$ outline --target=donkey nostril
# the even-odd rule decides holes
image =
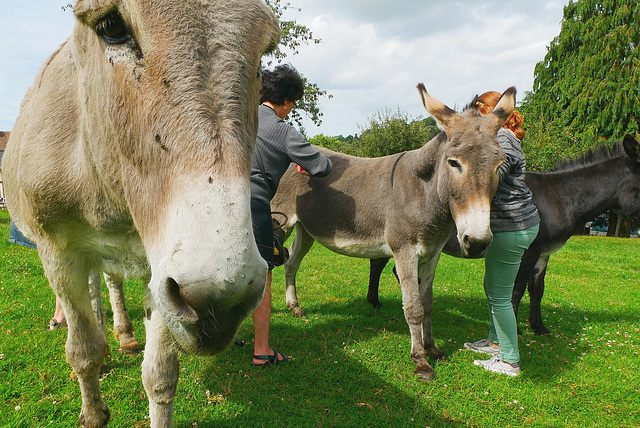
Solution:
[[[180,295],[180,290],[179,286],[176,281],[172,278],[168,278],[166,283],[167,287],[167,291],[169,302],[172,306],[177,307],[184,303]]]
[[[166,282],[167,290],[168,303],[175,315],[179,317],[185,318],[194,322],[197,321],[197,315],[194,310],[185,300],[182,295],[180,287],[176,281],[172,278],[168,278]]]
[[[461,240],[461,245],[463,252],[464,257],[469,257],[474,258],[481,257],[484,253],[486,249],[490,244],[492,240],[492,236],[483,237],[479,238],[472,235],[464,235]]]

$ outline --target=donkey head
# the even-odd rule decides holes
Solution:
[[[507,89],[491,114],[481,116],[474,107],[459,114],[428,94],[423,84],[417,86],[425,108],[439,123],[444,129],[447,138],[438,147],[433,171],[437,179],[437,190],[440,201],[448,207],[457,229],[457,235],[463,257],[479,257],[493,239],[490,227],[490,213],[491,201],[497,190],[499,179],[498,168],[505,160],[505,154],[498,144],[497,133],[515,108],[515,87]]]
[[[249,173],[256,132],[261,55],[276,46],[279,36],[278,23],[271,10],[260,0],[120,0],[79,0],[75,10],[78,20],[71,42],[78,65],[79,80],[83,96],[81,130],[101,180],[120,210],[130,217],[143,245],[151,270],[150,307],[159,311],[177,342],[186,350],[198,353],[217,353],[230,343],[240,322],[255,307],[263,293],[267,268],[257,250],[252,232],[249,203]]]
[[[617,186],[618,192],[618,205],[615,210],[623,217],[636,224],[640,224],[640,144],[632,136],[627,134],[625,136],[622,144],[625,152],[628,157],[626,160],[625,165],[629,172],[626,176],[625,181],[621,183]]]

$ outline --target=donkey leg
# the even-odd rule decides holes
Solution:
[[[403,308],[404,315],[410,331],[411,339],[411,357],[416,365],[414,372],[417,376],[424,380],[430,381],[434,379],[434,370],[428,363],[426,359],[426,353],[423,342],[423,323],[425,311],[422,301],[418,281],[418,262],[416,256],[412,254],[401,256],[394,254],[402,294]]]
[[[104,272],[104,276],[109,292],[109,296],[114,318],[114,334],[120,345],[120,350],[126,352],[134,351],[139,349],[139,343],[133,335],[133,326],[127,310],[126,305],[123,288],[123,281],[121,277],[110,275]]]
[[[539,257],[539,252],[532,252],[528,250],[524,253],[514,284],[514,288],[513,288],[511,301],[515,316],[517,321],[518,318],[519,306],[527,287],[527,285],[532,279],[534,267]],[[518,326],[517,331],[518,335],[522,335],[522,332]]]
[[[173,406],[179,374],[179,362],[176,349],[172,345],[171,336],[159,312],[147,309],[148,316],[145,320],[145,325],[147,337],[142,369],[142,378],[144,387],[148,396],[151,428],[169,428],[173,426]]]
[[[102,331],[106,332],[105,314],[103,309],[101,296],[102,286],[100,276],[98,271],[92,270],[91,271],[88,278],[89,289],[89,293],[91,300],[92,307],[97,319],[99,327]]]
[[[422,333],[423,341],[423,345],[428,355],[432,358],[440,360],[446,358],[446,354],[437,348],[433,337],[432,326],[433,296],[433,285],[435,270],[440,256],[439,254],[428,262],[419,265],[419,283],[421,299],[424,309],[424,315]]]
[[[294,241],[292,245],[290,256],[285,265],[286,299],[287,307],[292,313],[296,317],[304,316],[304,313],[299,306],[296,289],[296,276],[302,260],[311,248],[315,241],[299,222],[296,226],[296,233]]]
[[[101,395],[99,377],[100,369],[108,352],[108,347],[104,331],[99,327],[97,318],[92,307],[88,283],[89,269],[76,268],[84,264],[68,254],[62,254],[45,249],[39,242],[39,250],[45,271],[52,287],[62,303],[68,323],[68,335],[65,348],[67,361],[71,366],[78,378],[82,397],[82,408],[79,419],[80,423],[86,427],[102,427],[106,425],[110,417],[109,411]],[[72,260],[69,265],[63,266],[57,263],[61,260]]]
[[[533,274],[533,280],[529,286],[530,306],[529,323],[535,334],[542,335],[550,334],[550,330],[546,328],[543,322],[541,312],[541,303],[544,293],[546,272],[549,259],[549,255],[539,259],[535,266]]]
[[[370,266],[369,285],[367,297],[367,301],[372,304],[374,308],[378,309],[382,307],[382,305],[379,301],[379,284],[381,275],[384,268],[388,262],[390,258],[382,258],[380,259],[370,259]]]

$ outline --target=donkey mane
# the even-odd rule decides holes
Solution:
[[[620,156],[624,156],[625,152],[622,142],[615,142],[612,146],[605,143],[601,143],[588,151],[573,158],[568,159],[566,158],[559,161],[551,172],[569,171],[597,164],[603,161]]]
[[[475,95],[473,99],[462,109],[462,113],[474,113],[478,116],[482,115],[481,114],[478,110],[477,103],[478,99],[478,95]]]

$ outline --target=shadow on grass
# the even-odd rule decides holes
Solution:
[[[522,376],[544,382],[550,381],[580,362],[582,355],[595,351],[591,344],[577,340],[584,330],[592,326],[605,326],[622,322],[632,325],[638,322],[639,316],[634,307],[608,307],[602,310],[590,310],[578,309],[568,304],[554,306],[542,304],[542,314],[551,314],[544,320],[552,334],[542,336],[536,335],[524,317],[530,310],[524,299],[520,306],[520,318],[517,323],[524,333],[519,338],[519,346],[523,368]],[[437,346],[448,356],[462,349],[464,342],[486,338],[488,331],[488,310],[486,298],[462,298],[452,293],[434,296],[434,304],[432,320],[434,338]],[[402,319],[402,307],[399,294],[397,299],[380,299],[383,306],[381,312],[391,312]],[[402,323],[399,333],[405,335],[410,342],[408,327]],[[370,305],[370,311],[375,311]]]
[[[418,426],[459,427],[468,425],[449,416],[438,403],[438,396],[429,397],[430,391],[440,389],[439,364],[429,361],[436,369],[435,384],[426,384],[415,378],[412,372],[414,366],[409,356],[410,344],[408,328],[403,317],[399,293],[397,298],[385,298],[382,309],[374,310],[363,297],[304,307],[308,314],[305,319],[295,319],[285,310],[275,310],[271,336],[276,348],[294,356],[295,360],[273,368],[257,368],[250,365],[251,345],[241,348],[233,347],[213,358],[181,357],[186,368],[197,359],[202,372],[200,383],[194,387],[192,373],[182,374],[176,404],[176,425],[187,427],[196,419],[200,427],[229,426]],[[552,318],[548,322],[554,334],[542,337],[526,332],[520,343],[521,352],[529,341],[535,340],[536,351],[530,355],[522,351],[523,377],[537,383],[553,383],[562,372],[577,363],[577,356],[584,352],[593,352],[587,345],[578,345],[575,352],[560,352],[566,362],[559,364],[556,352],[546,352],[549,347],[566,348],[565,338],[578,336],[585,325],[602,324],[621,322],[637,322],[636,312],[617,308],[606,311],[581,311],[562,305],[554,308],[544,306],[545,313],[555,312],[554,318],[563,319],[562,325],[555,326]],[[486,303],[483,298],[462,298],[454,293],[435,295],[433,326],[437,346],[449,356],[459,351],[464,341],[481,338],[486,334]],[[212,395],[222,394],[225,402],[210,405],[207,412],[191,412],[183,387],[211,390]],[[141,359],[116,358],[106,365],[115,372],[139,366]],[[146,398],[142,395],[140,377],[128,380],[146,409]],[[144,317],[141,304],[133,304],[130,313],[134,321]],[[400,336],[401,348],[386,346],[384,336]],[[244,339],[251,339],[253,334],[246,322],[240,332]],[[73,411],[79,411],[78,400],[74,395]],[[365,356],[360,351],[363,343],[370,349]],[[387,369],[393,374],[393,383],[385,373]],[[111,394],[132,394],[125,391],[111,391]],[[107,404],[116,407],[116,403],[107,397]],[[378,347],[371,351],[370,342],[374,342]],[[143,342],[144,334],[139,331],[138,338]],[[73,393],[78,392],[73,384]]]
[[[188,420],[198,420],[198,426],[422,426],[455,427],[468,425],[449,416],[432,391],[441,391],[440,365],[430,361],[437,371],[434,384],[421,383],[412,373],[414,365],[409,356],[410,346],[409,331],[403,316],[400,291],[389,297],[381,296],[384,307],[380,310],[373,309],[365,300],[366,284],[362,284],[362,297],[340,298],[330,302],[302,304],[308,315],[305,319],[296,320],[285,310],[275,309],[271,335],[274,348],[297,357],[293,361],[271,369],[251,367],[251,345],[243,348],[232,348],[213,358],[197,358],[202,380],[196,383],[189,372],[182,375],[176,400],[176,426],[192,426]],[[576,339],[586,326],[639,322],[635,308],[609,307],[607,311],[576,309],[566,304],[555,306],[543,305],[543,313],[548,315],[547,325],[553,331],[551,336],[536,336],[520,321],[525,333],[520,342],[524,378],[539,384],[554,384],[562,373],[576,365],[581,354],[595,351],[587,344],[577,343],[569,352],[567,339]],[[450,357],[459,351],[465,341],[486,337],[488,314],[484,297],[471,298],[440,290],[435,286],[433,329],[437,346]],[[114,412],[124,399],[139,402],[132,415],[114,420],[115,426],[123,421],[141,420],[147,402],[139,379],[139,357],[132,360],[117,357],[106,365],[115,372],[108,380],[124,376],[119,373],[129,369],[135,374],[127,375],[126,390],[105,388],[114,398],[105,397]],[[210,390],[212,395],[223,394],[224,402],[210,405],[205,412],[193,411],[183,388]],[[29,344],[22,339],[24,357],[13,362],[8,357],[4,362],[7,371],[38,372],[51,363],[35,358],[27,358]],[[5,331],[13,318],[24,320],[35,315],[32,307],[13,304],[2,310]],[[50,335],[43,330],[50,314],[45,312],[31,325],[22,330],[37,329],[61,350],[58,360],[63,361],[63,344],[59,334]],[[80,410],[77,385],[65,379],[60,379],[72,397],[71,413],[56,420],[72,421]],[[140,326],[144,313],[140,297],[130,307],[130,316]],[[29,291],[31,300],[39,293],[53,305],[53,293],[39,290]],[[246,322],[240,332],[245,340],[254,336]],[[192,365],[197,357],[182,357],[183,367]],[[9,384],[12,394],[21,394],[21,386]],[[395,338],[396,346],[387,345],[385,337]],[[142,327],[136,336],[144,343]],[[529,312],[526,305],[522,305],[521,313]],[[127,297],[135,292],[125,287]]]
[[[406,353],[402,354],[406,371],[402,376],[404,382],[420,382],[412,373],[414,364],[409,357],[409,345],[408,330],[398,305],[392,305],[380,311],[369,308],[367,302],[348,302],[345,306],[330,304],[311,309],[307,318],[272,322],[271,335],[275,348],[294,356],[292,361],[274,367],[264,368],[251,366],[252,343],[240,349],[233,347],[217,357],[204,377],[212,381],[204,385],[212,391],[229,390],[235,392],[229,398],[235,405],[247,410],[238,414],[225,415],[225,409],[198,422],[198,426],[212,427],[225,426],[429,426],[463,427],[467,425],[446,417],[440,409],[433,408],[423,394],[417,396],[401,389],[376,372],[384,367],[396,352],[381,348],[380,353],[364,355],[349,350],[359,348],[360,343],[378,339],[381,334],[407,336]],[[274,318],[293,317],[287,312],[274,313]],[[376,371],[369,368],[371,364],[379,365]],[[253,335],[246,328],[240,334]],[[234,376],[233,370],[241,372],[241,376]]]
[[[385,300],[383,309],[375,310],[363,299],[306,307],[307,319],[292,321],[282,317],[292,317],[287,311],[275,312],[271,338],[276,349],[296,356],[294,361],[272,368],[250,367],[251,344],[244,348],[232,348],[216,358],[203,378],[211,380],[204,385],[212,391],[231,390],[230,401],[245,410],[232,415],[223,410],[203,419],[199,426],[259,426],[300,424],[304,426],[405,426],[467,426],[448,415],[437,404],[438,397],[428,397],[425,391],[433,389],[429,384],[419,381],[412,373],[414,365],[409,356],[410,342],[408,328],[403,318],[400,298]],[[558,376],[577,363],[579,354],[592,351],[588,345],[578,345],[574,351],[567,351],[566,337],[575,337],[583,330],[585,315],[591,323],[636,322],[636,313],[622,310],[603,313],[598,311],[575,312],[572,308],[555,307],[556,316],[566,321],[554,335],[539,337],[528,331],[520,340],[524,378],[537,383],[555,382]],[[449,356],[459,351],[466,340],[486,337],[486,302],[482,299],[461,299],[454,294],[437,295],[434,310],[434,334],[438,347]],[[397,335],[405,338],[401,348],[390,349],[384,346],[383,335]],[[380,348],[365,355],[358,353],[359,343],[381,342]],[[383,375],[387,366],[393,371],[406,370],[392,383]],[[438,383],[438,363],[430,361],[437,373],[434,383]],[[249,339],[253,333],[245,329],[240,333]],[[536,346],[524,348],[532,340]],[[530,356],[524,349],[534,349]],[[410,385],[405,390],[401,385]],[[560,363],[557,353],[562,355]],[[556,351],[546,351],[555,347]]]

